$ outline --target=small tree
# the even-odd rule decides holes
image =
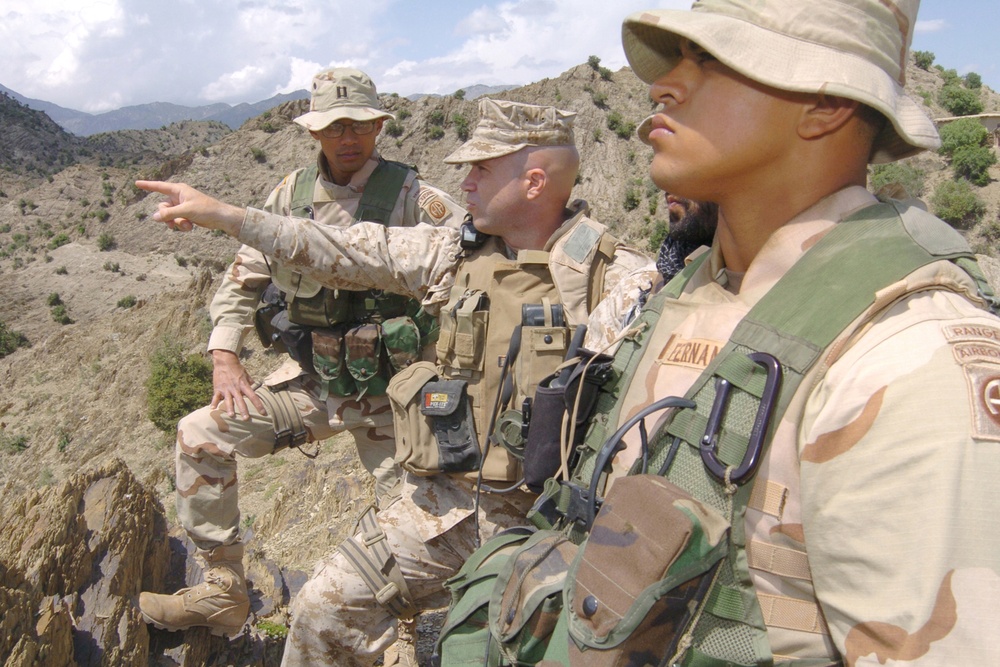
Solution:
[[[965,178],[974,184],[980,186],[987,186],[990,181],[988,169],[997,163],[997,156],[991,148],[983,146],[965,146],[956,150],[952,158],[952,168],[956,177]]]
[[[601,60],[598,56],[594,55],[590,55],[588,58],[587,63],[594,71],[599,71],[600,64]]]
[[[935,59],[935,54],[929,51],[914,51],[913,53],[915,60],[915,64],[920,68],[926,71],[932,66]]]
[[[194,354],[185,357],[179,343],[164,339],[160,347],[152,354],[150,375],[146,384],[147,392],[147,409],[150,420],[160,429],[166,432],[175,431],[180,418],[211,401],[213,391],[212,380],[212,364],[200,355]]]
[[[961,147],[982,146],[988,141],[989,132],[978,120],[971,118],[963,118],[943,125],[939,131],[941,140],[941,147],[939,151],[942,155],[951,156]]]
[[[977,90],[981,88],[982,82],[981,76],[975,72],[970,72],[965,75],[965,83],[966,87],[973,90]]]
[[[107,232],[102,232],[97,239],[97,246],[100,251],[108,251],[117,247],[117,245],[113,235]]]
[[[982,113],[984,106],[978,94],[959,85],[950,84],[943,87],[938,96],[939,104],[955,116],[964,116]]]
[[[971,186],[965,179],[956,181],[944,181],[937,186],[931,198],[931,202],[934,214],[949,223],[957,227],[970,228],[976,224],[985,212],[986,206],[973,191]]]
[[[923,193],[926,177],[924,171],[910,164],[897,162],[874,165],[869,181],[869,187],[871,191],[877,193],[887,186],[899,183],[910,197],[920,197]]]
[[[458,89],[453,95],[454,99],[459,100],[464,100],[466,93],[467,92],[463,89]]]
[[[20,347],[28,347],[30,344],[26,336],[19,332],[9,328],[5,322],[0,321],[0,359],[10,354]]]

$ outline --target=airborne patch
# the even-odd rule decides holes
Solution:
[[[964,366],[969,387],[973,415],[973,436],[978,439],[990,440],[1000,442],[1000,366],[994,365],[969,364]]]
[[[686,339],[675,334],[670,337],[657,359],[658,363],[665,365],[675,365],[698,369],[705,369],[721,350],[723,343],[717,341],[702,339]]]
[[[432,191],[423,189],[418,196],[418,206],[422,209],[435,221],[439,223],[445,219],[449,214],[448,208],[441,199],[438,194]]]

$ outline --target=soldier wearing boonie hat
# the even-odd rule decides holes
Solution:
[[[178,519],[206,563],[205,584],[170,595],[143,592],[138,603],[146,621],[173,630],[205,625],[215,633],[234,634],[241,630],[250,609],[243,571],[236,456],[259,457],[284,448],[323,440],[347,429],[352,433],[362,465],[374,476],[377,496],[387,495],[397,480],[389,400],[372,387],[389,372],[375,358],[389,347],[377,347],[368,366],[376,368],[373,377],[334,385],[326,368],[313,339],[321,336],[327,349],[344,340],[339,333],[351,327],[376,327],[380,321],[418,312],[420,305],[393,294],[340,290],[334,294],[279,259],[243,245],[211,302],[210,313],[214,326],[208,347],[212,354],[216,384],[214,403],[184,417],[178,424],[176,468]],[[315,166],[291,172],[271,193],[263,207],[275,213],[309,217],[325,227],[347,227],[362,218],[393,226],[413,227],[420,223],[459,226],[466,211],[444,192],[422,181],[410,166],[382,159],[375,146],[384,119],[394,117],[380,107],[375,85],[364,72],[346,67],[321,71],[313,78],[309,112],[294,119],[320,144]],[[263,342],[283,352],[285,362],[257,388],[238,357],[249,328],[257,328]],[[408,352],[419,358],[420,338],[414,334],[408,338]],[[350,319],[327,317],[334,312],[350,312]],[[423,327],[435,324],[432,317],[424,316]],[[267,330],[275,322],[283,322],[281,330]]]
[[[918,0],[699,0],[689,12],[655,9],[628,15],[621,28],[626,58],[660,107],[639,130],[654,151],[650,174],[659,187],[678,196],[718,203],[720,219],[712,250],[695,258],[641,313],[614,367],[631,369],[605,387],[615,406],[596,417],[570,485],[557,486],[535,505],[539,514],[563,514],[561,526],[580,547],[564,583],[562,614],[543,658],[544,665],[590,664],[751,665],[1000,665],[1000,519],[993,509],[1000,470],[1000,321],[997,301],[960,234],[918,207],[878,200],[865,189],[868,163],[897,160],[938,146],[934,124],[903,90],[908,51],[917,18]],[[634,422],[655,398],[687,396],[697,404],[661,418],[654,434],[633,428],[617,443],[590,440]],[[666,518],[648,498],[669,498],[701,513],[697,522],[673,519],[687,533],[675,545]],[[488,616],[510,635],[492,634],[508,654],[536,625],[517,635],[492,601]],[[519,578],[506,588],[497,581],[493,599],[509,606],[508,592],[530,589],[529,569],[506,564]],[[740,364],[756,365],[758,383],[738,378]],[[648,465],[669,482],[627,475]],[[776,410],[770,428],[759,428],[762,413]],[[476,632],[470,622],[454,630],[459,639]],[[534,607],[517,606],[518,618],[529,618]],[[604,470],[596,452],[615,456]],[[545,639],[531,634],[533,652]],[[466,640],[455,651],[476,651]]]

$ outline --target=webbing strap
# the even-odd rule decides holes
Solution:
[[[352,565],[373,593],[377,602],[384,607],[396,618],[402,620],[409,620],[415,617],[417,611],[399,566],[387,543],[385,532],[377,522],[375,506],[369,506],[362,514],[358,521],[358,528],[355,535],[341,543],[338,549]]]
[[[754,486],[747,507],[757,510],[781,520],[788,493],[788,487],[768,479],[765,483],[757,482]]]
[[[355,220],[375,221],[388,225],[400,193],[405,182],[411,170],[407,165],[397,162],[380,159],[378,166],[366,182],[362,196],[355,214]]]
[[[767,626],[825,635],[829,634],[824,622],[821,610],[816,604],[810,601],[781,596],[759,593],[757,597],[762,609]]]
[[[286,391],[275,391],[266,386],[261,386],[255,391],[264,404],[268,414],[271,418],[273,429],[275,433],[275,450],[291,447],[298,447],[308,441],[308,433],[304,421],[295,404],[290,393]],[[312,459],[316,455],[300,450]]]
[[[811,581],[811,573],[807,555],[804,551],[762,542],[751,539],[746,546],[748,564],[750,568],[760,570],[789,578]]]
[[[318,167],[314,165],[302,169],[296,173],[290,209],[290,215],[297,217],[313,218],[313,195],[318,174]]]

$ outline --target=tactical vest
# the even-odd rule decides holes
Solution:
[[[870,206],[835,226],[787,272],[738,325],[727,344],[682,398],[663,398],[648,409],[675,407],[669,422],[651,437],[628,477],[616,481],[604,499],[605,479],[625,429],[639,422],[637,414],[612,434],[609,430],[621,422],[622,399],[639,364],[661,314],[676,300],[707,254],[688,267],[647,303],[614,357],[612,378],[601,390],[595,413],[569,482],[550,481],[529,517],[542,530],[533,540],[549,549],[543,557],[529,540],[519,552],[504,544],[509,562],[489,593],[489,632],[498,664],[593,665],[620,664],[688,665],[710,667],[773,664],[763,614],[750,578],[745,551],[745,513],[758,466],[792,397],[828,347],[865,313],[865,323],[906,294],[878,295],[879,291],[936,260],[952,260],[977,283],[980,298],[996,313],[998,303],[964,240],[954,230],[924,211],[889,202]],[[670,563],[641,563],[639,568],[618,568],[625,543],[638,558],[676,548],[681,555]],[[459,637],[471,627],[449,617],[445,625],[441,664],[462,664],[448,655],[448,637]],[[677,543],[650,549],[641,536],[668,533],[678,524],[687,528]],[[464,603],[454,588],[484,585],[466,568],[453,580],[453,611]],[[547,646],[527,618],[547,618],[555,627]],[[456,656],[473,649],[467,645],[455,644]],[[669,519],[653,509],[671,507]],[[560,568],[566,575],[560,582],[553,573]],[[794,663],[831,665],[828,660]],[[500,553],[489,542],[482,550]],[[596,527],[602,539],[589,539]],[[491,571],[502,570],[494,557]],[[634,572],[646,568],[645,580]]]
[[[283,310],[288,324],[285,339],[304,341],[298,349],[285,345],[289,354],[324,380],[330,393],[343,396],[360,394],[382,395],[391,375],[419,358],[422,347],[436,341],[437,320],[424,312],[418,301],[379,290],[351,291],[326,288],[291,268],[279,264],[273,267],[273,282],[280,291],[279,295],[264,296],[264,308],[270,302],[269,317]],[[404,164],[380,159],[378,165],[368,180],[354,217],[358,221],[373,221],[388,225],[402,189],[413,170]],[[289,214],[295,217],[313,218],[313,195],[319,168],[311,166],[295,173]]]
[[[600,297],[604,273],[614,254],[616,240],[599,224],[584,217],[566,232],[566,238],[556,242],[560,253],[570,252],[581,260],[576,266],[552,261],[551,252],[539,250],[521,250],[515,260],[507,257],[503,242],[491,236],[486,244],[462,260],[448,302],[441,310],[436,369],[428,371],[447,381],[461,381],[462,400],[470,414],[472,438],[484,458],[481,462],[477,455],[467,468],[420,470],[409,464],[409,453],[397,449],[397,461],[415,473],[428,474],[438,471],[465,472],[490,481],[514,482],[521,479],[520,453],[530,414],[530,400],[539,381],[551,373],[564,359],[572,336],[569,325],[581,323]],[[397,429],[397,447],[407,448],[407,438],[426,441],[426,437],[407,435],[412,429]],[[406,403],[425,383],[415,378],[413,389],[398,397],[400,405]],[[426,393],[423,415],[434,414],[426,409],[440,394],[444,402],[444,388],[438,394]],[[398,421],[424,421],[423,416],[402,416]],[[441,445],[441,429],[437,429],[437,445]]]

